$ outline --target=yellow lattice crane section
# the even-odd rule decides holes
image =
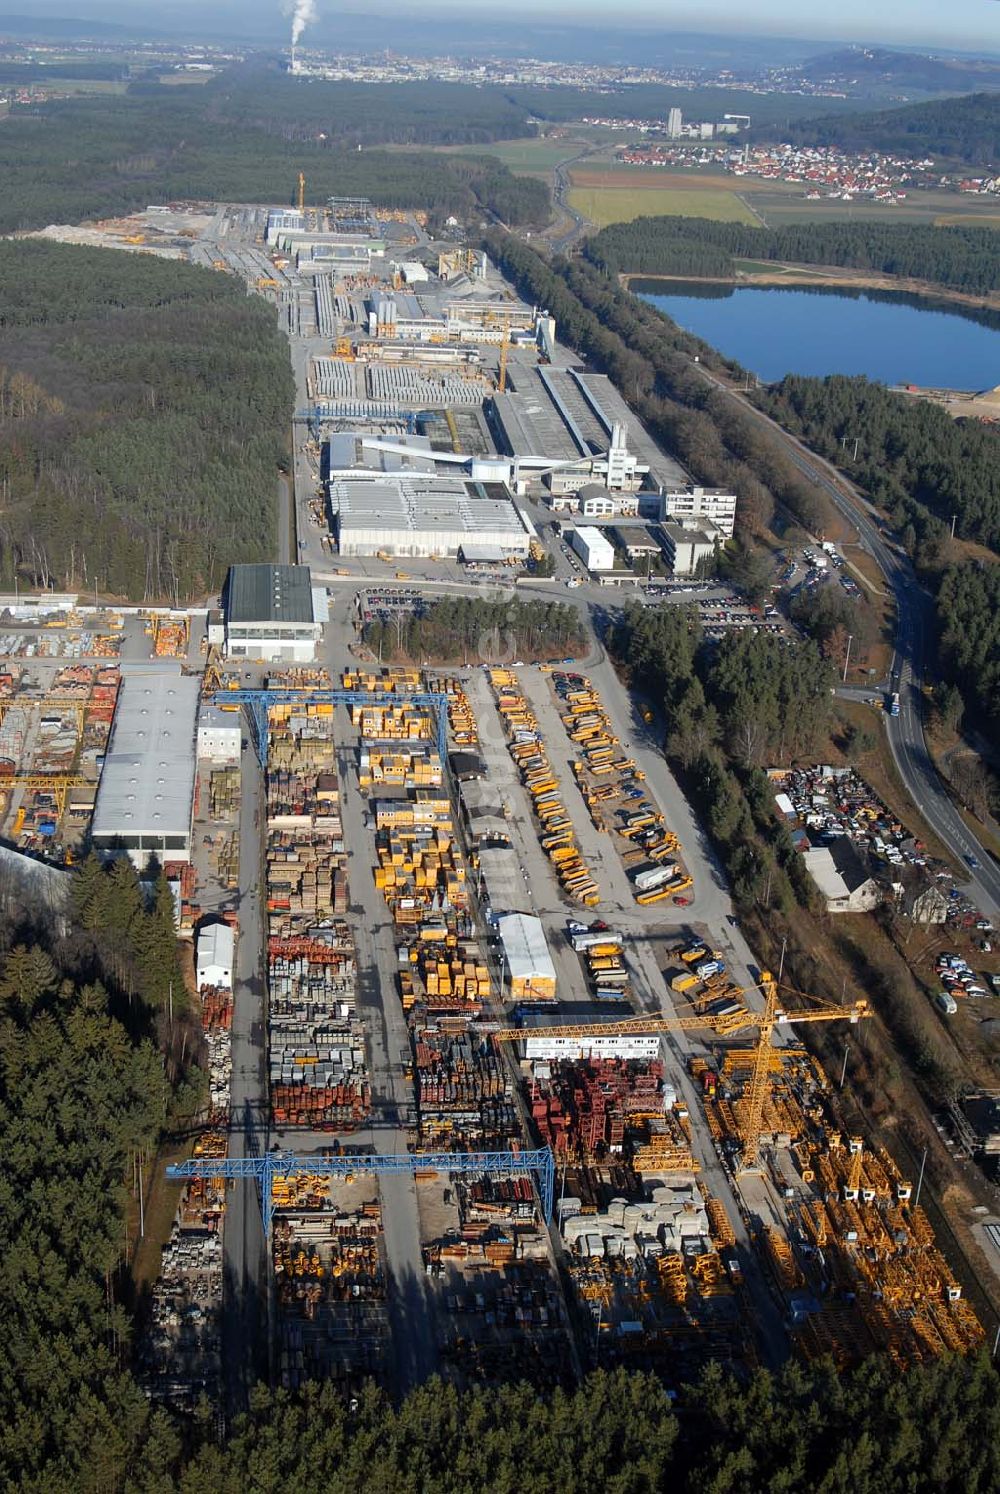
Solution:
[[[499,393],[505,393],[506,387],[507,369],[510,345],[511,325],[509,315],[505,320],[503,326],[503,335],[500,347],[499,367],[497,388]]]
[[[844,1201],[857,1202],[862,1185],[863,1171],[863,1142],[861,1137],[851,1137],[850,1144],[851,1161],[847,1181],[844,1188]]]
[[[0,779],[0,791],[9,787],[22,789],[28,792],[46,792],[52,795],[58,819],[63,815],[69,790],[74,787],[95,786],[92,781],[76,775],[39,773],[7,775]]]
[[[76,719],[78,733],[82,731],[83,721],[87,702],[79,696],[63,697],[49,696],[42,698],[30,698],[22,696],[18,696],[0,700],[0,725],[11,708],[25,711],[36,709],[42,711],[53,709],[63,713],[73,713]]]
[[[298,213],[304,214],[305,184],[305,175],[301,170],[298,174],[298,188],[297,199]]]
[[[765,1000],[763,1013],[743,1009],[718,1016],[706,1014],[688,1017],[661,1015],[628,1018],[618,1022],[558,1025],[528,1028],[500,1029],[493,1035],[498,1042],[522,1041],[528,1038],[579,1038],[709,1029],[722,1037],[750,1028],[758,1028],[759,1037],[752,1056],[752,1071],[746,1088],[742,1119],[739,1129],[742,1141],[741,1168],[745,1170],[758,1166],[763,1112],[770,1086],[769,1072],[773,1054],[772,1035],[777,1025],[843,1021],[857,1022],[872,1015],[869,1003],[863,997],[848,1007],[825,1003],[806,1010],[789,1013],[778,1006],[778,983],[769,972],[762,972],[760,984]]]

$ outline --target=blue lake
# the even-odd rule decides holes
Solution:
[[[821,377],[830,374],[862,375],[887,384],[909,384],[979,391],[1000,384],[1000,316],[988,313],[966,315],[943,303],[907,295],[804,288],[727,287],[686,282],[654,283],[633,281],[633,290],[684,328],[769,383],[789,373]]]

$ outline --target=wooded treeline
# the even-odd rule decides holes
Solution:
[[[940,633],[939,660],[946,679],[956,681],[964,698],[992,730],[1000,732],[1000,565],[971,562],[948,569],[943,576],[937,598],[937,616]]]
[[[136,600],[198,597],[219,589],[230,563],[268,559],[275,550],[278,468],[285,460],[295,392],[286,348],[273,309],[226,275],[154,258],[38,242],[0,242],[0,574],[9,590],[16,570],[23,585],[92,590]]]
[[[170,891],[160,878],[150,903],[141,894],[135,871],[126,860],[108,872],[91,860],[75,875],[67,936],[54,927],[30,927],[19,944],[17,931],[6,926],[0,934],[0,1145],[4,1161],[0,1205],[0,1286],[5,1328],[0,1338],[0,1480],[5,1488],[34,1491],[120,1488],[136,1448],[156,1433],[148,1404],[129,1370],[133,1325],[118,1287],[127,1256],[126,1189],[138,1157],[154,1151],[171,1102],[163,1052],[157,1050],[172,983],[178,1015],[184,1008]],[[190,1105],[197,1103],[197,1088],[189,1074],[178,1076]]]
[[[364,643],[386,661],[398,656],[421,660],[506,664],[522,659],[561,657],[583,646],[584,639],[579,612],[575,608],[562,603],[522,599],[492,601],[488,599],[455,596],[433,601],[422,612],[393,621],[374,620],[364,628]]]
[[[595,264],[613,274],[626,273],[733,278],[738,260],[837,266],[868,272],[921,280],[972,293],[985,294],[1000,289],[1000,239],[992,228],[962,225],[937,228],[923,224],[867,222],[794,223],[770,228],[704,219],[666,216],[638,218],[631,222],[611,225],[585,240],[583,253]]]
[[[839,1374],[831,1364],[788,1368],[776,1377],[759,1370],[744,1388],[711,1369],[676,1412],[654,1377],[623,1372],[593,1374],[576,1392],[541,1398],[526,1386],[459,1393],[435,1381],[410,1395],[397,1411],[373,1390],[350,1415],[332,1390],[313,1388],[300,1398],[265,1394],[222,1449],[206,1445],[189,1461],[178,1483],[182,1494],[227,1494],[294,1489],[300,1494],[372,1494],[389,1489],[414,1494],[510,1494],[527,1487],[613,1494],[764,1494],[988,1494],[1000,1478],[1000,1398],[997,1378],[985,1355],[969,1361],[939,1361],[903,1376],[878,1360],[851,1374]],[[156,1484],[136,1480],[135,1494],[155,1494]]]
[[[940,157],[978,169],[1000,163],[1000,93],[979,92],[958,98],[949,98],[886,110],[848,114],[825,112],[820,118],[791,120],[783,130],[780,138],[801,145],[831,145],[854,151],[875,150],[920,158],[925,156]],[[770,138],[767,127],[757,132]]]
[[[976,420],[956,420],[939,406],[899,394],[865,378],[835,375],[819,379],[788,375],[777,384],[757,392],[756,403],[820,454],[841,463],[880,508],[885,509],[909,552],[918,553],[924,565],[936,563],[954,514],[958,537],[975,540],[1000,553],[1000,433]]]
[[[0,207],[0,232],[128,213],[154,202],[186,200],[292,203],[300,170],[306,174],[308,202],[320,202],[330,195],[363,195],[388,208],[424,208],[437,218],[474,215],[485,207],[512,225],[544,223],[551,212],[548,188],[542,181],[515,177],[497,160],[478,161],[422,152],[386,152],[367,148],[378,143],[477,145],[498,137],[531,134],[524,110],[511,105],[504,95],[460,85],[361,85],[312,83],[253,70],[236,70],[198,89],[136,83],[125,96],[77,97],[14,109],[4,123],[4,191]]]
[[[635,686],[650,697],[665,715],[665,749],[700,813],[726,867],[736,903],[744,911],[814,907],[815,891],[783,821],[776,814],[772,791],[763,769],[812,755],[830,735],[832,670],[813,641],[793,647],[776,635],[730,632],[718,645],[704,641],[696,609],[680,605],[651,609],[629,603],[609,638],[609,646]]]
[[[925,583],[936,592],[940,642],[938,664],[945,683],[959,685],[966,705],[988,726],[1000,725],[1000,563],[969,562],[942,572],[952,515],[956,522],[956,534],[1000,553],[1000,433],[974,420],[956,420],[937,406],[892,392],[866,379],[832,376],[822,380],[788,376],[778,384],[756,394],[758,404],[820,454],[837,463],[883,508]]]

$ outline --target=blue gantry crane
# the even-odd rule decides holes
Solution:
[[[258,1186],[266,1239],[270,1245],[273,1214],[273,1184],[275,1178],[305,1174],[342,1178],[362,1172],[380,1174],[417,1173],[425,1170],[472,1175],[526,1174],[534,1178],[545,1219],[551,1221],[554,1199],[554,1159],[550,1148],[520,1152],[363,1154],[327,1156],[293,1154],[288,1152],[272,1151],[242,1158],[197,1158],[167,1166],[166,1175],[172,1182],[196,1178],[223,1178],[229,1180],[255,1181]]]
[[[438,751],[443,768],[447,762],[448,696],[440,692],[421,692],[394,694],[390,692],[369,692],[338,689],[290,689],[218,691],[213,698],[215,704],[222,706],[246,705],[252,723],[254,742],[262,765],[266,768],[269,725],[268,712],[270,708],[284,704],[383,705],[407,704],[431,710],[435,716]]]

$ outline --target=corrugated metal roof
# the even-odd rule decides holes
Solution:
[[[231,975],[234,955],[234,931],[229,925],[220,922],[206,926],[199,932],[197,946],[197,958],[196,962],[199,982],[202,976],[216,969]]]
[[[503,944],[509,971],[512,979],[530,980],[536,979],[556,981],[556,972],[548,950],[543,925],[539,918],[516,913],[499,918],[496,924]]]
[[[92,829],[95,838],[147,834],[152,836],[186,834],[190,831],[196,762],[196,732],[200,687],[200,678],[177,673],[144,671],[123,675],[111,737],[101,778]]]
[[[313,606],[310,570],[308,566],[248,564],[231,566],[229,573],[227,592],[227,615],[229,623],[278,622],[313,622]]]

